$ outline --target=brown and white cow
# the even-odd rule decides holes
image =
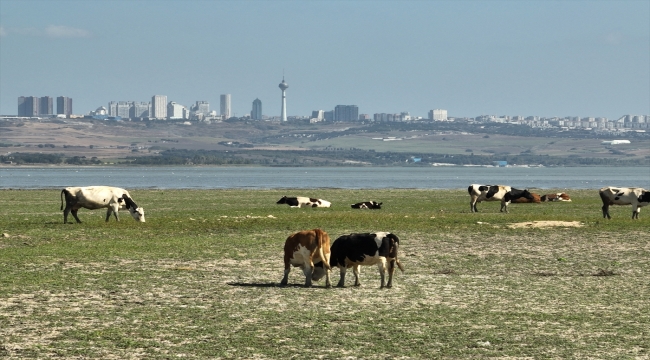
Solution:
[[[345,276],[347,268],[352,268],[355,276],[355,281],[354,286],[360,286],[359,275],[361,265],[378,265],[381,278],[381,288],[391,288],[395,265],[397,265],[403,273],[404,269],[398,258],[399,238],[394,234],[387,232],[378,232],[374,233],[364,233],[344,235],[336,239],[332,245],[331,250],[330,265],[339,267],[340,271],[340,279],[337,285],[339,287],[345,287]],[[388,270],[389,277],[387,285],[385,282],[385,274]]]
[[[572,201],[568,194],[564,193],[556,193],[552,194],[546,194],[541,197],[541,201],[544,202],[559,202],[561,201],[566,202],[570,202]]]
[[[304,206],[309,207],[324,207],[328,208],[331,206],[331,202],[321,199],[305,197],[291,197],[283,196],[280,200],[275,203],[278,204],[286,204],[293,208],[299,208]]]
[[[357,203],[351,205],[351,208],[356,209],[381,209],[381,205],[384,203],[378,203],[374,201],[366,201]]]
[[[292,266],[301,268],[306,277],[305,287],[311,287],[312,281],[319,281],[324,275],[326,278],[326,287],[331,287],[330,272],[330,239],[328,234],[324,230],[318,229],[308,230],[295,233],[291,235],[286,239],[284,249],[284,263],[285,265],[284,276],[281,282],[281,286],[286,286],[288,282],[288,277]]]
[[[638,219],[640,208],[649,204],[650,204],[650,191],[640,188],[608,187],[604,187],[599,190],[599,194],[603,203],[602,210],[604,218],[611,219],[609,212],[609,205],[632,205],[633,212],[632,213],[632,219]]]
[[[82,223],[76,214],[80,208],[93,209],[107,208],[106,218],[106,222],[108,222],[112,213],[117,221],[119,221],[118,212],[119,208],[127,208],[135,220],[141,222],[145,222],[144,212],[143,208],[138,207],[127,190],[121,188],[106,186],[91,186],[87,187],[70,187],[66,188],[61,191],[61,210],[64,210],[64,223],[67,223],[68,214],[71,212],[77,223]],[[66,206],[63,208],[64,196]]]
[[[529,199],[525,197],[522,197],[512,200],[512,203],[541,203],[541,198],[539,194],[534,193],[530,193],[532,197],[532,199]]]
[[[468,187],[468,192],[471,198],[470,203],[471,212],[478,212],[476,204],[483,201],[501,201],[501,206],[500,211],[508,213],[507,205],[511,202],[522,197],[530,200],[534,200],[531,194],[528,190],[521,190],[502,185],[487,185],[473,184]]]

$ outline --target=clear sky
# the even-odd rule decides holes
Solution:
[[[279,116],[282,96],[278,86],[284,75],[289,87],[287,91],[288,116],[310,115],[312,110],[331,110],[337,105],[358,105],[361,114],[409,112],[413,115],[426,117],[429,109],[447,109],[449,116],[472,117],[479,115],[602,116],[614,119],[626,114],[650,115],[650,1],[300,1],[94,0],[0,0],[0,114],[17,114],[17,96],[72,96],[74,113],[84,114],[111,101],[149,101],[156,93],[189,107],[198,100],[209,100],[211,110],[219,110],[219,94],[232,93],[232,111],[238,117],[250,112],[254,98],[262,99],[264,115]]]

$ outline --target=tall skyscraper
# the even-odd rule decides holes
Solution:
[[[29,96],[27,97],[22,96],[18,98],[18,116],[29,117],[38,116],[40,108],[39,104],[40,102],[38,97]]]
[[[334,121],[357,121],[359,117],[359,113],[358,106],[354,105],[336,105],[334,112]]]
[[[40,98],[39,110],[39,114],[42,115],[50,115],[54,114],[53,109],[53,98],[49,96],[45,96]]]
[[[231,94],[222,94],[220,97],[220,108],[221,114],[224,118],[224,120],[230,118],[231,116]]]
[[[154,95],[152,98],[151,110],[152,114],[150,114],[150,118],[159,119],[167,119],[167,96],[163,95]]]
[[[252,105],[251,118],[254,120],[262,120],[262,101],[257,98],[253,101]]]
[[[72,114],[72,99],[68,97],[60,96],[58,97],[57,98],[57,114],[62,115],[68,116]]]
[[[286,89],[290,86],[285,82],[284,78],[284,76],[282,81],[279,85],[279,87],[282,91],[282,96],[281,117],[281,121],[287,121],[286,102]]]

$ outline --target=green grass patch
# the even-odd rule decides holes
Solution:
[[[147,223],[135,223],[125,210],[119,222],[104,222],[105,211],[79,211],[82,224],[63,224],[58,190],[0,190],[0,357],[12,359],[39,358],[249,358],[268,359],[358,358],[371,359],[402,358],[650,358],[650,246],[648,240],[649,214],[642,212],[639,220],[631,220],[631,206],[611,208],[612,220],[603,220],[597,190],[571,190],[572,203],[510,204],[510,214],[500,214],[498,202],[479,203],[479,213],[470,213],[467,190],[343,190],[337,189],[285,190],[132,190],[133,197],[145,210]],[[323,280],[310,289],[303,288],[304,278],[300,269],[292,270],[287,288],[278,286],[283,274],[282,247],[287,236],[296,231],[320,227],[334,238],[352,232],[391,231],[401,238],[401,258],[407,272],[397,272],[393,288],[380,290],[377,267],[361,268],[361,288],[325,289]],[[274,203],[283,195],[320,197],[334,203],[330,209],[294,209]],[[351,203],[368,200],[383,201],[383,210],[351,210]],[[513,228],[512,223],[557,222],[548,227],[525,226]],[[332,271],[333,283],[338,281],[338,270]],[[581,227],[556,225],[577,222]]]

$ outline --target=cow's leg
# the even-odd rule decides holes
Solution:
[[[386,264],[385,260],[382,261],[378,263],[378,268],[380,275],[381,281],[380,288],[382,288],[382,289],[386,286],[385,279],[386,268]]]
[[[337,287],[345,287],[345,278],[346,272],[347,270],[345,266],[339,266],[340,272],[340,279],[337,285]]]
[[[501,209],[500,212],[504,212],[505,210],[505,213],[508,213],[508,208],[507,208],[509,203],[511,203],[508,201],[502,201],[501,205]]]
[[[395,269],[395,266],[396,260],[392,260],[388,262],[388,282],[386,286],[388,288],[392,288],[392,282]]]
[[[71,213],[77,222],[77,223],[81,223],[81,221],[78,217],[77,215],[78,209],[71,208]]]
[[[609,205],[607,204],[605,204],[602,206],[603,218],[611,219],[611,217],[609,213]]]
[[[326,288],[330,288],[332,287],[330,275],[331,271],[330,269],[325,268],[326,274]]]
[[[291,268],[290,261],[289,259],[285,257],[285,267],[283,279],[281,281],[280,285],[282,286],[286,286],[288,282],[288,278]]]
[[[476,200],[475,198],[471,198],[470,203],[470,208],[471,212],[477,212],[476,204]]]
[[[637,205],[633,212],[632,217],[632,219],[638,219],[639,213],[640,211],[640,207]]]
[[[66,206],[64,210],[64,224],[68,223],[67,222],[67,219],[68,215],[70,212],[71,208],[68,206]]]
[[[110,218],[111,213],[113,214],[117,222],[118,220],[119,222],[118,212],[119,208],[119,204],[117,203],[116,203],[108,206],[107,210],[106,217],[105,221],[108,222]]]
[[[314,268],[313,262],[309,261],[309,263],[305,263],[303,268],[303,272],[306,278],[305,285],[305,287],[311,287],[312,285],[312,279]]]
[[[360,272],[360,265],[357,265],[353,267],[353,272],[355,277],[355,281],[354,286],[358,287],[359,286],[360,286],[359,276]]]

